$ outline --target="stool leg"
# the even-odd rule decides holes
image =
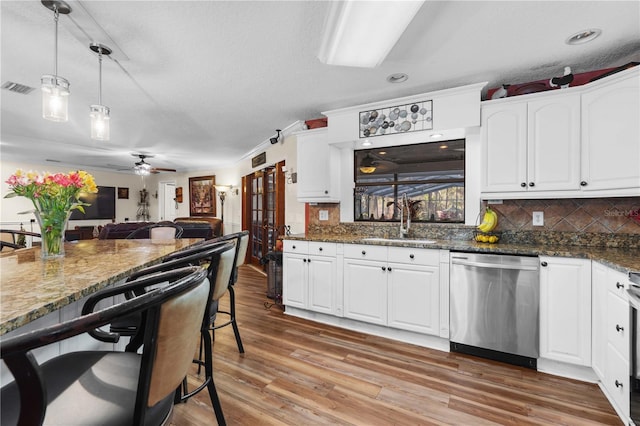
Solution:
[[[215,386],[213,377],[212,356],[212,342],[209,333],[204,333],[203,331],[202,336],[204,341],[205,361],[205,372],[208,382],[207,386],[218,424],[222,426],[226,424],[220,401]]]
[[[230,318],[236,340],[238,348],[240,353],[245,353],[243,346],[238,327],[236,322],[235,311],[235,294],[234,289],[232,284],[228,287],[230,299]]]

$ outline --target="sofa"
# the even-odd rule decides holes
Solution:
[[[207,217],[183,217],[174,219],[174,223],[182,227],[183,231],[182,238],[200,238],[209,239],[217,237],[221,235],[222,223],[219,218]],[[139,228],[147,226],[157,222],[126,222],[124,223],[111,223],[104,226],[100,232],[98,239],[125,239],[130,233]],[[141,238],[149,238],[149,235],[143,232],[136,237]]]

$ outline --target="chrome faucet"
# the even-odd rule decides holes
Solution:
[[[410,228],[411,220],[411,207],[406,193],[403,193],[400,203],[400,238],[404,238],[408,236]],[[406,207],[407,212],[407,216],[406,225],[404,223],[404,211]]]

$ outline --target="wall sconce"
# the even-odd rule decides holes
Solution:
[[[43,75],[41,78],[42,102],[42,115],[44,119],[56,122],[64,122],[68,121],[68,111],[69,81],[58,75],[57,58],[58,54],[58,22],[59,14],[69,14],[71,10],[70,6],[63,1],[59,0],[48,1],[44,0],[41,3],[46,7],[54,12],[55,30],[54,61],[54,71],[53,75]]]
[[[297,183],[297,173],[292,170],[289,170],[286,166],[282,166],[282,171],[284,174],[286,183],[289,184]]]
[[[111,54],[112,50],[106,46],[96,43],[92,43],[89,48],[94,52],[98,53],[99,69],[99,97],[98,104],[90,105],[91,131],[91,140],[108,141],[110,138],[110,109],[106,106],[102,105],[102,56]]]
[[[219,197],[221,204],[221,221],[223,225],[224,223],[224,204],[226,197],[226,193],[232,189],[232,185],[214,185]]]
[[[280,129],[276,129],[277,135],[278,136],[270,138],[270,140],[271,144],[276,144],[279,140],[281,130]]]

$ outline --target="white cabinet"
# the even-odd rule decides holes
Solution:
[[[592,329],[593,341],[593,367],[616,408],[623,418],[628,418],[630,413],[629,389],[630,354],[631,326],[630,310],[626,292],[629,284],[627,275],[607,267],[597,262],[593,262],[592,266],[593,306],[593,325]]]
[[[344,264],[344,293],[345,317],[367,322],[420,333],[439,336],[441,329],[441,294],[444,289],[448,294],[448,282],[443,286],[440,270],[440,251],[436,250],[362,245],[345,245]]]
[[[510,100],[502,103],[482,105],[482,192],[529,192],[579,189],[580,175],[580,93],[564,94],[559,93],[533,101]]]
[[[334,315],[339,313],[337,309],[337,268],[336,243],[327,243],[285,240],[283,258],[283,302],[285,306],[295,307]]]
[[[340,156],[338,147],[328,145],[327,134],[327,127],[296,133],[297,143],[297,183],[297,197],[300,202],[340,202],[339,190],[340,180]]]
[[[583,142],[582,177],[584,191],[632,188],[640,189],[640,120],[640,70],[630,70],[609,80],[604,84],[588,90],[582,95],[582,136]]]
[[[540,356],[547,359],[585,366],[591,366],[591,260],[540,256]]]

